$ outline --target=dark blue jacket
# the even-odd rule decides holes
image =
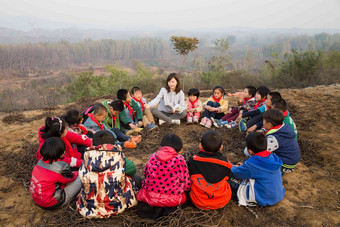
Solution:
[[[255,197],[256,203],[262,206],[274,205],[279,202],[284,198],[285,190],[282,184],[281,173],[280,169],[282,164],[282,162],[279,157],[273,154],[269,154],[267,157],[263,157],[256,155],[252,156],[244,162],[244,164],[238,167],[234,166],[231,170],[235,178],[244,180],[249,179],[253,179],[255,182],[253,186],[253,190],[250,189],[251,185],[250,184],[247,186],[247,190],[245,190],[246,195],[243,196],[249,199],[251,191],[255,191]]]
[[[275,154],[280,158],[285,165],[296,165],[300,160],[301,156],[300,149],[298,143],[296,139],[296,135],[292,128],[288,125],[287,124],[283,124],[280,128],[276,129],[272,129],[267,132],[266,135],[268,144],[267,146],[267,150],[274,153]]]

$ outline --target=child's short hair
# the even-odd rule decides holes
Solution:
[[[51,163],[58,160],[64,153],[66,148],[65,145],[64,141],[59,137],[50,137],[44,142],[40,150],[40,153],[43,158],[43,161],[49,161],[49,163]]]
[[[128,91],[127,89],[119,89],[117,92],[117,99],[125,101],[127,97]]]
[[[110,105],[113,109],[115,111],[117,111],[122,112],[124,109],[124,102],[123,104],[122,100],[115,100],[111,102]]]
[[[102,104],[100,103],[98,103],[94,109],[94,115],[102,115],[108,112],[107,108]]]
[[[45,120],[45,127],[39,131],[43,132],[42,133],[42,137],[43,139],[47,139],[51,137],[59,137],[64,133],[66,126],[65,120],[61,118],[57,117],[47,117]]]
[[[266,122],[270,123],[274,126],[277,126],[282,124],[284,119],[284,115],[283,114],[280,110],[276,109],[270,109],[263,113],[263,119],[267,121]]]
[[[277,101],[281,99],[282,98],[280,93],[278,92],[270,92],[267,94],[271,96],[271,101],[272,103]]]
[[[180,92],[181,88],[180,83],[180,79],[179,81],[178,74],[176,73],[170,73],[167,78],[165,87],[168,92],[170,92],[170,88],[168,84],[169,81],[174,78],[177,82],[177,85],[175,89],[176,94]]]
[[[248,93],[253,97],[255,96],[256,92],[256,88],[253,86],[248,86],[244,88],[248,89]]]
[[[183,146],[183,143],[180,137],[174,134],[169,134],[165,136],[164,136],[161,142],[161,146],[168,146],[174,148],[176,151],[177,152],[181,151]]]
[[[131,94],[132,96],[135,92],[140,91],[142,90],[138,87],[136,86],[132,88],[131,90]]]
[[[93,137],[93,145],[96,146],[104,144],[115,144],[115,138],[111,132],[107,130],[101,130],[96,132]]]
[[[270,92],[269,88],[268,88],[264,86],[261,86],[256,89],[256,93],[260,94],[260,95],[262,99],[267,97],[268,93]]]
[[[191,96],[192,95],[197,97],[198,99],[200,95],[200,91],[196,88],[191,88],[188,92],[188,96]]]
[[[251,132],[246,138],[246,142],[248,150],[252,150],[255,153],[259,153],[259,152],[267,150],[267,141],[266,137],[263,133],[259,132]]]
[[[71,125],[80,124],[82,119],[82,117],[78,110],[69,110],[63,117],[65,120],[67,124],[71,126]]]
[[[215,86],[213,90],[213,92],[217,89],[223,94],[221,95],[225,95],[225,91],[223,87],[219,86]]]
[[[212,130],[208,130],[210,131],[205,132],[202,137],[201,140],[201,144],[204,150],[204,151],[211,152],[217,152],[220,150],[222,143],[222,137],[220,133],[219,132]]]
[[[285,100],[284,99],[280,99],[280,100],[273,102],[272,101],[272,105],[274,109],[278,109],[282,111],[283,112],[285,112],[287,109],[287,105]]]

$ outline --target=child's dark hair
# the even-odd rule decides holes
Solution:
[[[127,89],[119,89],[117,92],[117,99],[125,101],[127,97],[128,91]]]
[[[188,96],[191,96],[192,95],[197,97],[198,99],[200,95],[200,91],[196,88],[191,88],[188,92]]]
[[[271,96],[271,101],[272,103],[276,102],[281,99],[282,99],[281,94],[278,92],[270,92],[267,94]]]
[[[66,123],[71,126],[71,125],[80,124],[82,119],[82,117],[78,110],[70,110],[66,113],[67,114],[63,116],[63,119],[65,119]]]
[[[259,152],[267,150],[267,141],[266,137],[263,133],[259,132],[251,132],[246,138],[246,142],[248,150],[252,150],[255,153],[259,153]]]
[[[174,134],[169,134],[165,136],[164,136],[161,142],[161,146],[168,146],[174,148],[176,151],[177,152],[181,151],[183,146],[183,143],[180,137]]]
[[[96,115],[101,115],[108,112],[107,108],[102,104],[100,103],[98,103],[94,109],[94,113],[93,111],[94,115],[98,114]]]
[[[260,94],[261,98],[262,99],[267,98],[268,93],[270,92],[269,88],[268,88],[264,86],[261,86],[256,89],[256,93]]]
[[[115,144],[115,138],[111,132],[107,130],[103,130],[96,132],[93,137],[93,145],[96,146],[104,144]]]
[[[222,137],[220,133],[219,132],[212,130],[208,130],[210,131],[205,132],[202,137],[201,140],[201,144],[204,150],[204,151],[211,152],[217,152],[220,150],[222,143]]]
[[[65,145],[64,141],[59,137],[50,137],[44,142],[40,150],[40,153],[43,158],[43,161],[49,161],[49,163],[51,163],[58,160],[60,157],[60,156],[64,154],[66,148]]]
[[[222,94],[223,95],[225,95],[225,91],[223,87],[219,86],[215,86],[213,89],[213,93],[217,88]]]
[[[280,110],[276,109],[270,109],[265,112],[264,112],[263,116],[263,120],[266,120],[266,122],[270,123],[274,126],[277,126],[282,124],[284,119],[284,115],[283,114]]]
[[[114,109],[112,110],[117,111],[122,112],[124,109],[124,102],[123,104],[122,100],[116,100],[112,101],[109,105]]]
[[[287,105],[285,100],[284,99],[280,99],[280,100],[273,102],[272,101],[272,105],[274,109],[278,109],[282,111],[283,112],[285,112],[287,109]]]
[[[170,88],[168,84],[169,81],[174,78],[177,81],[177,85],[175,89],[176,94],[180,92],[181,88],[180,83],[180,81],[178,77],[177,73],[170,73],[167,78],[166,83],[165,89],[166,88],[168,92],[170,92]]]
[[[253,86],[248,86],[244,88],[248,89],[248,92],[253,98],[256,94],[256,88]]]
[[[136,86],[132,88],[131,90],[131,94],[132,96],[135,92],[140,91],[142,90],[138,87]]]
[[[59,137],[64,133],[66,126],[65,120],[61,118],[57,117],[47,117],[45,120],[45,127],[40,130],[41,133],[42,131],[42,137],[43,139],[47,139],[51,137]]]

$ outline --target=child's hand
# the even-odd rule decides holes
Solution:
[[[238,167],[242,165],[244,163],[240,162],[239,162],[235,165]]]
[[[129,123],[130,128],[133,129],[137,128],[137,126],[135,124],[131,123]]]
[[[142,121],[138,121],[138,126],[141,127],[143,126],[143,122]]]
[[[242,117],[242,113],[241,112],[235,121],[238,122],[240,121]]]
[[[148,104],[144,104],[144,108],[146,109],[150,109],[150,105]]]
[[[248,128],[247,132],[250,133],[256,130],[257,126],[255,125],[251,126],[250,128]]]

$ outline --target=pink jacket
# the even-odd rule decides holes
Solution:
[[[80,167],[81,163],[82,163],[81,154],[79,153],[76,145],[72,146],[71,143],[76,144],[83,145],[89,147],[92,145],[92,139],[90,139],[84,135],[79,135],[75,133],[71,132],[68,131],[66,137],[62,138],[65,144],[66,150],[65,156],[62,160],[67,163],[72,167]],[[38,160],[39,161],[42,157],[40,153],[40,150],[45,140],[46,139],[42,138],[42,134],[41,129],[45,127],[45,125],[38,130],[39,137],[39,141],[40,145],[36,155]]]
[[[173,148],[165,146],[160,148],[157,152],[152,154],[148,162],[145,167],[144,172],[145,178],[142,183],[142,187],[137,196],[137,200],[147,203],[151,206],[166,207],[171,207],[183,204],[186,200],[186,196],[184,192],[190,190],[191,183],[188,168],[183,156],[179,155]]]

